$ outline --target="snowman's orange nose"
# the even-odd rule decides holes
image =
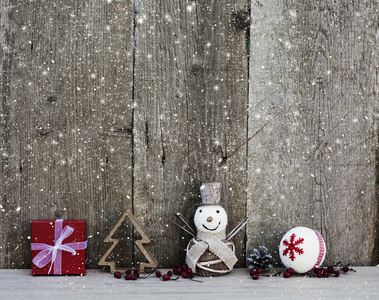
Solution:
[[[213,219],[210,215],[207,219],[208,222],[212,222],[213,220]]]

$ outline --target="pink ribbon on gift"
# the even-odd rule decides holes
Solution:
[[[54,246],[42,243],[31,243],[31,250],[43,250],[37,254],[32,261],[37,267],[41,268],[47,265],[51,261],[50,268],[48,274],[50,274],[53,264],[54,264],[54,274],[61,274],[62,262],[62,251],[67,251],[73,254],[71,255],[76,255],[76,250],[81,250],[86,249],[88,241],[62,244],[64,240],[68,237],[74,232],[73,228],[69,226],[65,226],[62,231],[63,223],[63,219],[59,219],[55,221],[55,242]]]

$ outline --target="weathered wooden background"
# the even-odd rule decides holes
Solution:
[[[341,261],[357,264],[369,264],[378,259],[372,254],[376,244],[378,209],[375,154],[378,144],[378,72],[379,68],[378,51],[378,1],[339,1],[293,2],[270,0],[262,4],[253,1],[252,8],[249,111],[249,136],[255,136],[249,141],[248,152],[249,157],[248,176],[248,212],[252,218],[248,231],[248,249],[259,243],[275,246],[285,231],[300,224],[319,230],[325,239],[327,248],[327,262],[334,263]]]
[[[303,225],[319,230],[327,242],[327,262],[342,261],[360,265],[378,263],[378,184],[376,151],[378,144],[378,2],[373,0],[361,1],[325,1],[309,2],[269,0],[265,1],[237,1],[59,0],[49,1],[7,0],[0,3],[1,106],[0,247],[0,268],[30,268],[30,221],[34,219],[86,219],[88,235],[88,267],[93,269],[110,245],[102,242],[127,208],[131,209],[153,242],[147,246],[164,268],[184,260],[186,245],[190,237],[172,224],[175,212],[181,212],[191,219],[198,201],[199,180],[220,180],[224,182],[223,199],[231,227],[246,215],[251,218],[245,231],[235,238],[240,267],[245,265],[245,255],[260,245],[266,245],[275,257],[281,236],[292,227]],[[143,259],[130,240],[124,239],[113,257],[124,267]],[[139,237],[129,223],[118,235]],[[251,7],[251,26],[245,20]]]

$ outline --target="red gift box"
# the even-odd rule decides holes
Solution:
[[[85,230],[86,224],[84,220],[35,220],[31,221],[32,275],[85,275],[85,266],[87,241],[85,241]]]

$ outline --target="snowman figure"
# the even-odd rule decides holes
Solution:
[[[186,226],[180,226],[194,237],[187,246],[186,264],[198,275],[211,276],[225,274],[231,271],[237,260],[235,253],[235,248],[231,239],[247,222],[248,218],[244,219],[226,236],[226,227],[228,223],[228,218],[225,209],[220,205],[221,189],[221,182],[202,182],[200,189],[202,202],[198,207],[194,216],[194,222],[198,233],[194,232],[188,223],[180,213],[176,216],[183,221]]]

